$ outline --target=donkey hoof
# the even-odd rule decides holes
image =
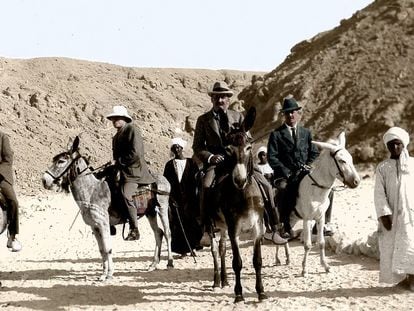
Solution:
[[[326,273],[329,273],[331,268],[328,266],[326,266],[325,269]]]
[[[171,269],[174,268],[173,260],[171,259],[169,259],[167,265],[167,269]]]
[[[149,272],[153,271],[157,269],[157,265],[152,264],[148,267],[147,272]]]
[[[258,296],[259,301],[262,301],[268,299],[267,295],[264,293],[259,293]]]
[[[301,276],[306,278],[308,276],[308,272],[306,271],[302,271],[301,275],[303,275]]]
[[[237,303],[244,302],[244,297],[241,295],[236,295],[234,302],[235,304]]]

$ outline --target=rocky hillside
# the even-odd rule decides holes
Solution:
[[[48,166],[53,156],[65,149],[70,138],[80,134],[82,151],[91,157],[91,163],[96,167],[111,160],[111,137],[114,132],[112,125],[105,117],[111,110],[113,105],[124,104],[141,129],[145,141],[146,157],[154,171],[161,171],[169,157],[169,144],[172,137],[179,135],[191,141],[191,133],[198,115],[212,107],[207,92],[215,80],[225,80],[237,92],[250,83],[253,73],[222,70],[150,69],[127,68],[108,64],[58,58],[46,58],[26,60],[16,60],[0,58],[0,130],[9,134],[15,154],[15,166],[18,189],[27,194],[41,191],[41,175]],[[190,143],[186,155],[191,155]],[[236,108],[240,104],[234,101]]]
[[[246,106],[253,105],[259,109],[259,119],[254,130],[255,136],[267,139],[269,131],[279,125],[282,118],[278,118],[281,100],[290,93],[304,105],[303,123],[312,129],[317,139],[325,139],[337,134],[341,129],[346,131],[348,144],[357,162],[375,162],[385,157],[385,149],[382,142],[382,135],[390,126],[400,126],[414,132],[414,0],[377,0],[368,7],[355,13],[350,19],[341,21],[340,26],[332,30],[317,35],[309,40],[299,43],[291,49],[291,53],[281,65],[271,72],[257,79],[240,94],[239,98],[244,101]],[[414,142],[409,150],[413,151]]]
[[[70,138],[80,134],[82,151],[91,156],[91,163],[98,166],[111,160],[110,140],[114,130],[105,117],[114,105],[121,104],[126,106],[142,131],[145,142],[147,160],[154,171],[161,171],[169,156],[169,142],[172,137],[179,135],[191,142],[196,117],[212,106],[206,92],[216,80],[225,80],[238,94],[239,102],[233,100],[234,108],[241,109],[254,105],[258,110],[258,119],[252,132],[258,143],[266,143],[269,132],[281,122],[279,111],[281,99],[290,93],[304,105],[302,122],[314,131],[316,139],[324,140],[337,134],[342,130],[347,131],[348,146],[357,162],[374,163],[386,155],[381,136],[388,127],[398,125],[414,131],[414,2],[410,0],[377,0],[368,7],[354,14],[350,19],[341,21],[338,27],[294,46],[285,61],[270,73],[181,69],[146,69],[130,68],[106,64],[58,58],[47,58],[27,60],[15,60],[0,58],[0,129],[10,135],[15,154],[17,186],[25,194],[41,191],[40,178],[53,156],[65,148]],[[191,155],[190,145],[185,151],[187,155]]]

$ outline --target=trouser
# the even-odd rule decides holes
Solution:
[[[213,193],[212,187],[216,176],[215,170],[216,166],[213,165],[208,167],[205,171],[204,176],[202,177],[200,197],[200,216],[202,224],[204,231],[208,232],[212,230],[212,221],[211,223],[212,212],[210,206],[215,206],[213,201],[216,197]]]
[[[133,196],[136,192],[138,188],[140,185],[135,182],[127,181],[122,185],[122,193],[124,200],[128,213],[128,217],[130,229],[134,229],[138,228],[138,225],[137,210],[133,200]]]
[[[278,231],[281,224],[279,214],[275,204],[273,187],[271,185],[264,175],[257,171],[253,171],[253,176],[257,182],[264,192],[263,197],[264,195],[264,205],[265,209],[268,219],[269,224],[273,232]]]
[[[6,180],[2,180],[0,183],[0,188],[7,202],[8,207],[7,212],[7,216],[9,220],[8,230],[10,235],[14,235],[19,234],[19,206],[16,194],[15,193],[13,186],[8,182]]]

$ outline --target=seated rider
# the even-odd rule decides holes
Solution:
[[[133,125],[132,119],[128,114],[127,109],[123,106],[114,106],[112,112],[106,117],[112,122],[114,127],[117,131],[112,141],[113,163],[120,171],[120,184],[121,190],[128,212],[128,218],[130,230],[126,240],[138,240],[140,236],[138,226],[137,210],[133,200],[133,196],[139,187],[154,183],[155,179],[150,173],[144,157],[144,148],[142,136],[138,128]]]
[[[8,136],[4,133],[0,131],[0,189],[6,201],[7,208],[7,215],[9,222],[8,229],[8,233],[7,248],[11,249],[12,251],[16,252],[20,251],[22,247],[21,243],[17,240],[16,236],[19,232],[19,220],[18,216],[19,206],[15,191],[13,187],[14,179],[12,166],[13,158],[13,152],[11,148]]]
[[[193,149],[194,153],[199,160],[203,162],[205,171],[205,175],[202,182],[200,212],[205,231],[210,232],[212,228],[209,212],[213,212],[208,208],[210,200],[215,197],[211,194],[213,182],[216,180],[216,175],[224,175],[226,171],[225,167],[226,156],[225,147],[226,146],[224,128],[230,128],[230,132],[236,125],[242,124],[243,119],[243,115],[239,112],[228,109],[230,102],[230,98],[233,94],[225,82],[216,82],[213,86],[212,90],[208,92],[213,106],[211,110],[202,115],[197,119],[194,136],[193,145]],[[268,212],[271,216],[271,222],[273,233],[273,241],[277,244],[284,244],[288,241],[280,237],[278,230],[279,221],[277,211],[274,205],[272,188],[263,175],[261,175],[258,169],[255,169],[254,177],[262,186],[267,195],[269,204],[265,204]]]
[[[293,234],[290,222],[290,216],[296,205],[296,198],[300,181],[308,172],[305,168],[313,162],[319,154],[318,149],[312,143],[312,136],[310,130],[299,125],[301,107],[297,103],[295,99],[293,97],[284,99],[281,113],[284,113],[285,123],[271,133],[268,142],[268,161],[274,172],[275,184],[278,189],[278,205],[285,232],[282,237],[289,238],[293,238]]]

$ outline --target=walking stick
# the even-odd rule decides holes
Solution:
[[[174,206],[180,226],[181,229],[187,245],[194,260],[194,263],[198,263],[197,262],[195,258],[196,256],[189,242],[186,234],[184,228],[179,212],[177,207],[175,203],[174,205],[175,201],[172,205]]]

